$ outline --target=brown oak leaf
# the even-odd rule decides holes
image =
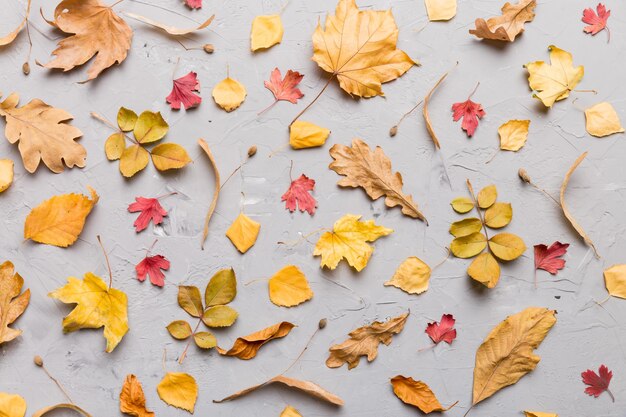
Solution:
[[[533,10],[536,6],[536,0],[521,0],[516,4],[506,3],[502,8],[502,15],[490,18],[487,20],[480,18],[475,21],[476,29],[470,29],[469,33],[473,34],[479,38],[511,42],[515,40],[516,36],[524,31],[524,24],[533,20],[535,15]]]

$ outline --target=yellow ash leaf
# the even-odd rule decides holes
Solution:
[[[162,116],[159,112],[144,111],[138,117],[134,126],[133,131],[136,140],[141,144],[148,144],[159,140],[163,138],[169,130],[169,126]]]
[[[23,397],[16,394],[12,394],[0,392],[0,417],[24,417],[26,412],[27,406],[26,402]]]
[[[211,307],[217,305],[222,305],[230,303],[235,297],[237,293],[237,285],[235,271],[231,268],[223,269],[217,272],[210,280],[205,290],[205,301],[206,307]]]
[[[269,290],[269,296],[271,301],[278,306],[289,307],[295,306],[309,300],[313,297],[313,293],[303,272],[297,267],[293,265],[287,265],[279,271],[270,279],[268,284]]]
[[[316,125],[312,123],[298,120],[293,123],[290,127],[290,144],[293,149],[300,149],[323,146],[331,132],[330,130]]]
[[[487,238],[481,233],[473,233],[469,235],[455,238],[451,243],[450,249],[454,256],[461,258],[470,258],[477,255],[487,247]]]
[[[551,64],[542,61],[538,61],[526,64],[525,67],[529,73],[529,85],[531,89],[538,92],[532,96],[541,100],[546,107],[551,107],[557,101],[565,99],[581,80],[584,74],[584,66],[573,67],[573,60],[572,55],[568,52],[551,45],[549,47]]]
[[[523,254],[526,249],[526,247],[522,239],[516,235],[509,233],[501,233],[494,236],[489,239],[489,248],[496,257],[504,261],[510,261],[516,259]]]
[[[13,340],[21,334],[22,330],[14,329],[9,327],[13,322],[23,314],[29,303],[31,294],[29,289],[21,292],[24,282],[22,277],[14,271],[14,266],[10,261],[6,261],[0,265],[0,344]]]
[[[117,118],[117,122],[120,129],[125,132],[133,131],[138,120],[138,115],[132,110],[128,109],[124,107],[120,107],[118,111]]]
[[[473,406],[491,396],[502,388],[514,384],[527,373],[535,369],[540,360],[534,353],[546,336],[556,322],[556,311],[537,307],[529,307],[521,312],[508,317],[493,329],[477,350],[474,373],[473,392]]]
[[[247,94],[245,87],[241,83],[229,77],[216,84],[212,92],[212,95],[216,104],[226,111],[231,112],[239,107],[245,99]]]
[[[156,146],[150,152],[154,166],[160,171],[164,171],[172,169],[180,169],[192,161],[187,152],[182,146],[174,143],[164,143]]]
[[[475,20],[475,24],[476,28],[469,31],[470,34],[473,34],[479,38],[502,41],[513,42],[517,35],[521,34],[524,30],[524,24],[533,20],[535,15],[533,10],[536,6],[536,0],[520,0],[517,4],[505,3],[501,9],[502,13],[501,16],[496,16],[486,20],[481,18]]]
[[[456,15],[457,11],[457,0],[425,0],[425,4],[429,20],[432,21],[446,21],[452,19]]]
[[[209,349],[213,348],[217,346],[217,340],[215,336],[209,332],[196,332],[193,336],[195,342],[197,346],[203,349]]]
[[[474,208],[474,203],[470,198],[464,197],[459,197],[454,199],[451,203],[452,208],[458,213],[463,214],[464,214],[470,211]]]
[[[626,299],[626,264],[618,264],[607,268],[604,272],[605,285],[610,295],[621,298]]]
[[[216,306],[210,307],[203,313],[202,320],[204,324],[208,327],[228,327],[232,325],[236,320],[238,316],[237,311],[230,307],[222,305],[218,305]]]
[[[497,198],[497,189],[495,185],[489,185],[480,190],[477,196],[477,203],[480,208],[485,209],[489,207],[494,204]]]
[[[123,176],[129,178],[136,174],[138,172],[146,168],[150,159],[150,153],[140,145],[134,144],[124,149],[120,158],[119,169]]]
[[[281,42],[283,37],[284,31],[280,15],[263,15],[255,17],[252,23],[251,33],[250,38],[252,51],[269,48]]]
[[[469,266],[467,270],[468,275],[473,279],[479,282],[489,288],[492,288],[496,286],[500,277],[500,267],[497,261],[491,253],[485,252],[476,257]]]
[[[197,287],[193,286],[179,286],[178,294],[177,299],[179,306],[185,310],[189,314],[194,317],[198,318],[202,316],[204,309],[202,302],[200,291]]]
[[[313,255],[316,256],[321,256],[321,266],[335,269],[341,260],[345,259],[349,265],[360,271],[365,268],[373,252],[373,247],[366,242],[372,242],[383,236],[391,234],[394,231],[385,227],[376,225],[373,220],[365,221],[360,221],[361,215],[346,214],[334,223],[332,231],[323,233],[316,244]]]
[[[243,253],[247,252],[256,242],[260,229],[261,225],[241,212],[239,215],[231,225],[226,232],[226,235],[240,252]]]
[[[291,330],[295,327],[292,323],[283,321],[243,337],[238,337],[230,350],[226,351],[218,346],[217,348],[219,355],[233,356],[243,360],[248,360],[254,358],[257,354],[261,347],[272,340],[285,337],[289,334]]]
[[[286,406],[284,410],[281,412],[280,417],[302,417],[302,415],[294,408],[290,406]]]
[[[357,6],[355,0],[339,0],[334,15],[327,15],[324,30],[319,22],[313,36],[314,60],[322,69],[336,77],[341,88],[351,95],[367,98],[383,94],[382,84],[394,80],[402,75],[416,64],[404,51],[396,48],[398,36],[398,28],[390,10],[381,11],[369,10],[360,11]]]
[[[471,234],[479,232],[482,228],[482,223],[480,219],[476,218],[468,218],[452,223],[449,230],[449,233],[456,237],[460,237],[467,236]]]
[[[154,417],[154,413],[146,408],[146,398],[141,384],[135,375],[131,374],[126,376],[120,395],[120,411],[134,417]]]
[[[484,219],[487,226],[495,229],[504,227],[509,224],[512,219],[513,212],[512,211],[512,207],[510,203],[495,203],[485,211]]]
[[[105,152],[107,159],[111,161],[120,159],[121,158],[126,147],[125,138],[123,133],[119,132],[113,134],[109,136],[105,143]]]
[[[416,407],[425,414],[436,412],[446,411],[447,409],[442,406],[428,385],[421,381],[416,381],[412,379],[414,378],[398,375],[390,379],[394,393],[402,402]]]
[[[127,314],[127,297],[125,293],[115,288],[109,288],[103,280],[91,272],[87,272],[82,280],[70,276],[66,285],[47,294],[51,297],[67,304],[78,304],[63,320],[63,329],[65,333],[85,329],[96,329],[104,326],[104,336],[107,341],[106,352],[112,352],[129,330]]]
[[[558,417],[558,415],[554,413],[549,413],[533,411],[524,411],[525,415],[525,417]]]
[[[186,373],[182,373],[168,372],[159,383],[157,386],[157,392],[160,398],[167,404],[193,413],[198,393],[198,387],[194,377]]]
[[[3,192],[9,188],[13,181],[14,175],[14,164],[12,160],[8,159],[0,159],[0,193]]]
[[[512,151],[517,151],[523,147],[527,140],[530,122],[530,120],[510,120],[498,127],[498,133],[500,137],[500,149]]]
[[[622,133],[625,131],[621,124],[619,117],[611,104],[607,102],[601,102],[585,110],[586,124],[586,129],[589,134],[596,137],[603,137],[611,135],[615,133]]]
[[[41,243],[62,247],[68,247],[76,241],[84,226],[87,217],[99,199],[98,195],[92,188],[88,187],[92,198],[78,194],[66,194],[52,197],[33,209],[26,218],[24,226],[24,238]]]
[[[186,339],[192,335],[193,331],[190,324],[183,320],[178,320],[170,323],[166,328],[172,337],[178,340],[182,340]]]
[[[392,278],[384,283],[385,286],[395,286],[410,294],[420,294],[428,290],[431,268],[425,263],[417,257],[409,257],[399,265]]]

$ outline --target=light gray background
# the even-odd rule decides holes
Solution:
[[[514,44],[487,44],[467,34],[475,18],[498,14],[503,1],[459,1],[458,16],[446,23],[428,23],[422,0],[358,1],[362,8],[392,8],[400,30],[399,47],[423,64],[383,88],[387,96],[355,101],[333,84],[303,118],[333,130],[325,147],[297,152],[286,148],[289,120],[322,88],[326,77],[311,60],[311,36],[318,20],[334,10],[335,0],[292,0],[283,13],[284,42],[263,53],[249,52],[249,26],[256,15],[279,12],[280,1],[206,0],[201,11],[190,11],[178,0],[151,1],[200,22],[215,12],[215,22],[187,45],[215,44],[215,54],[184,50],[171,38],[127,17],[135,32],[128,59],[84,86],[85,66],[63,75],[33,65],[28,78],[19,70],[28,50],[25,33],[0,53],[1,91],[20,93],[22,105],[35,97],[72,113],[88,152],[87,167],[54,175],[42,165],[33,176],[24,171],[17,148],[1,140],[0,155],[16,161],[15,184],[1,196],[0,259],[11,259],[33,293],[30,306],[15,326],[25,331],[20,339],[0,346],[0,391],[20,393],[27,399],[30,414],[41,407],[63,401],[61,393],[32,362],[33,355],[42,354],[51,373],[61,380],[78,404],[97,416],[118,414],[118,396],[125,374],[136,373],[145,388],[148,406],[159,416],[187,416],[159,400],[155,387],[164,374],[160,358],[167,349],[166,370],[189,372],[200,385],[196,416],[277,416],[288,403],[307,416],[411,416],[419,412],[394,398],[388,379],[400,373],[427,382],[445,405],[461,401],[448,415],[462,415],[471,401],[474,352],[490,330],[505,317],[532,305],[557,309],[559,320],[537,352],[543,358],[535,371],[476,407],[470,416],[517,416],[525,409],[558,413],[562,416],[622,416],[626,401],[624,300],[611,299],[601,309],[593,301],[606,298],[601,270],[625,260],[625,141],[621,134],[598,140],[585,134],[583,108],[608,99],[626,119],[623,76],[625,4],[610,0],[612,41],[607,45],[605,32],[593,37],[582,33],[582,9],[596,5],[594,1],[540,0],[536,18]],[[451,258],[433,273],[429,291],[417,297],[382,285],[407,256],[417,256],[433,266],[444,257],[450,223],[461,218],[449,208],[450,199],[466,194],[466,177],[478,188],[494,182],[502,200],[514,204],[514,220],[506,230],[521,235],[529,248],[523,257],[503,268],[500,284],[491,291],[474,284],[465,273],[469,261]],[[181,367],[176,361],[185,344],[171,339],[164,326],[172,320],[189,318],[176,304],[177,284],[204,286],[217,269],[232,266],[236,269],[240,290],[233,305],[241,314],[234,327],[217,333],[221,346],[229,346],[236,338],[285,319],[299,325],[287,338],[269,344],[250,362],[192,349]],[[104,155],[103,144],[111,130],[88,115],[94,110],[114,121],[118,107],[161,111],[171,128],[165,140],[184,144],[195,163],[173,174],[159,175],[152,166],[128,181]],[[106,266],[95,235],[100,234],[110,254],[115,286],[128,294],[130,331],[112,354],[105,353],[102,332],[86,330],[63,335],[60,321],[72,308],[45,296],[72,277],[91,271],[106,278]],[[430,222],[430,227],[368,198],[361,189],[338,189],[336,173],[327,169],[331,144],[349,144],[354,136],[383,148]],[[367,269],[355,274],[344,262],[334,271],[322,270],[312,253],[316,235],[292,247],[276,244],[330,226],[345,213],[360,214],[396,231],[378,241]],[[67,250],[23,241],[23,222],[30,209],[55,194],[85,192],[89,184],[102,196],[77,243]],[[585,76],[578,88],[598,90],[598,95],[576,93],[547,111],[529,92],[523,63],[547,59],[550,43],[572,52],[575,64],[585,65]],[[329,345],[343,341],[351,329],[407,311],[412,310],[404,331],[370,364],[363,361],[356,370],[330,369],[324,365]],[[232,403],[214,404],[210,402],[280,373],[299,353],[323,316],[330,321],[288,376],[312,380],[346,399],[345,407],[333,408],[293,391],[272,387]],[[525,166],[533,180],[555,195],[566,171],[579,154],[588,149],[589,155],[572,178],[568,198],[571,209],[596,243],[603,258],[597,261],[564,219],[556,204],[518,179],[517,168]],[[291,310],[270,303],[265,282],[243,283],[267,278],[290,262],[307,274],[316,296],[311,301]],[[205,251],[200,250],[200,230],[214,188],[213,173],[195,141],[201,136],[209,142],[224,178],[242,162],[250,145],[257,145],[260,152],[223,188]],[[275,66],[305,73],[301,88],[307,96],[296,106],[283,102],[262,117],[256,114],[273,100],[263,83]],[[387,131],[456,61],[460,61],[431,102],[432,121],[443,145],[440,156],[434,151],[419,111],[405,121],[396,137],[390,138]],[[137,196],[152,197],[176,190],[179,195],[162,200],[170,215],[162,226],[136,235],[127,206]],[[196,70],[202,85],[203,103],[194,111],[171,111],[166,103],[175,63],[180,56],[177,77]],[[316,180],[317,214],[289,213],[279,199],[289,185],[289,164],[293,160],[293,178],[305,173]],[[534,289],[532,244],[570,242],[566,268],[556,277],[539,271],[539,289]],[[160,238],[155,250],[173,263],[163,290],[135,280],[134,267],[155,238]],[[240,209],[263,225],[256,245],[242,257],[223,234]],[[51,17],[55,2],[33,1],[33,58],[46,63],[59,37],[38,15],[39,6]],[[450,105],[464,99],[480,80],[474,100],[482,103],[487,113],[471,140],[451,118]],[[532,119],[527,145],[518,153],[501,152],[486,165],[498,146],[497,126],[512,118]],[[245,84],[249,96],[233,114],[224,112],[211,101],[212,86],[225,77],[228,64],[231,76]],[[598,400],[584,394],[580,373],[604,363],[616,373],[611,385],[617,400],[613,405],[605,393]],[[452,344],[417,353],[431,343],[424,331],[427,321],[438,320],[443,312],[457,317],[458,339]],[[158,8],[128,0],[116,6],[116,11],[130,11],[180,26],[191,26],[192,21]],[[10,1],[3,10],[2,33],[16,26],[25,2]],[[442,175],[442,156],[452,183]]]

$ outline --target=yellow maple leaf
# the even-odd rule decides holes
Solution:
[[[252,23],[250,39],[251,43],[251,49],[253,52],[261,49],[267,49],[281,42],[284,32],[283,25],[279,14],[273,15],[263,15],[255,17]]]
[[[24,417],[26,412],[27,406],[26,402],[22,396],[15,394],[11,394],[0,392],[0,417]]]
[[[24,281],[20,275],[14,272],[14,266],[9,260],[0,265],[0,344],[13,340],[20,335],[23,331],[10,328],[9,325],[13,323],[26,309],[30,300],[30,290],[28,289],[20,294]]]
[[[198,387],[195,379],[190,375],[186,373],[180,373],[168,372],[163,378],[157,386],[157,391],[160,398],[168,404],[178,408],[186,410],[193,414],[198,392]]]
[[[226,235],[240,252],[243,253],[247,252],[255,243],[259,233],[261,225],[243,213],[240,213],[238,217],[233,222],[226,232]]]
[[[305,275],[299,268],[293,265],[287,265],[279,271],[268,282],[270,300],[275,304],[279,306],[290,307],[298,305],[313,298],[313,292],[310,288]]]
[[[373,247],[366,242],[372,242],[383,236],[391,234],[393,230],[385,227],[376,225],[373,220],[365,221],[360,221],[361,216],[357,215],[347,214],[335,222],[333,226],[333,230],[323,233],[316,244],[313,255],[316,256],[321,256],[321,267],[325,266],[331,269],[335,269],[341,260],[345,259],[349,265],[360,271],[365,268],[373,252]]]
[[[106,352],[112,352],[129,330],[127,315],[127,297],[125,293],[117,289],[108,287],[102,279],[90,272],[86,272],[82,281],[74,277],[69,277],[66,285],[48,294],[52,298],[57,299],[64,303],[77,305],[63,320],[63,332],[71,332],[82,329],[104,327],[104,336],[107,341]]]

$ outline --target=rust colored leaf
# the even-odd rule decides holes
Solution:
[[[221,355],[230,356],[234,356],[243,360],[248,360],[254,358],[262,346],[272,340],[284,337],[288,335],[295,325],[284,321],[271,326],[246,336],[237,338],[232,348],[227,351],[219,347],[216,348]]]
[[[135,375],[131,374],[126,376],[120,395],[120,410],[121,412],[134,417],[154,417],[154,413],[146,408],[146,400],[143,389],[141,384]]]

